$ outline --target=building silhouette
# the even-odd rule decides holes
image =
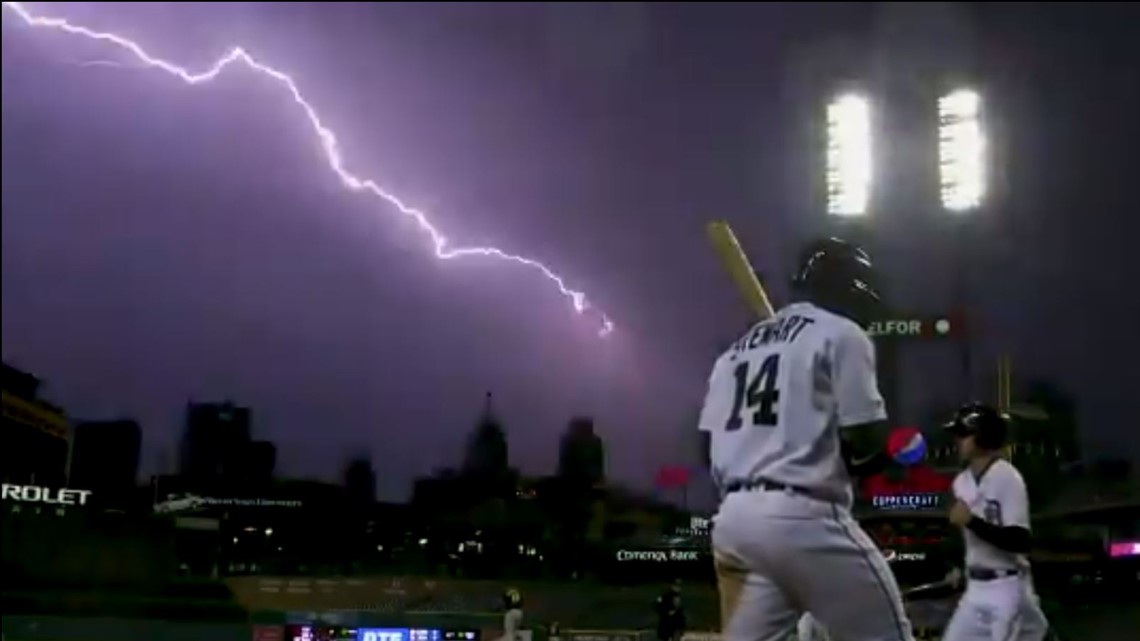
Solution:
[[[466,443],[461,464],[457,469],[450,468],[439,470],[429,476],[416,479],[414,483],[412,503],[419,509],[430,511],[462,510],[492,499],[503,499],[514,497],[518,489],[518,473],[509,467],[509,451],[504,429],[494,410],[492,393],[488,392],[485,397],[483,409]]]
[[[350,503],[360,506],[366,506],[374,504],[376,500],[376,476],[370,459],[366,457],[356,457],[347,462],[344,472],[344,485]]]
[[[494,411],[492,394],[488,392],[485,397],[485,402],[483,412],[467,444],[463,466],[463,474],[474,479],[492,480],[501,479],[509,474],[509,451],[504,429]]]
[[[436,471],[429,476],[420,477],[414,480],[411,504],[426,515],[432,516],[466,507],[472,490],[471,484],[455,469],[447,468]]]
[[[75,427],[72,447],[70,487],[91,490],[93,494],[92,501],[105,506],[126,507],[135,491],[141,448],[141,428],[135,420],[121,420],[81,422]]]
[[[238,456],[227,461],[226,469],[231,470],[238,484],[244,489],[256,489],[268,485],[274,477],[277,455],[277,449],[275,444],[266,440],[254,440],[242,447],[238,447]]]
[[[227,482],[241,482],[243,468],[248,464],[244,457],[250,452],[251,438],[251,412],[249,408],[236,406],[231,401],[219,403],[190,403],[187,408],[184,431],[181,446],[181,473],[186,483],[192,488],[199,491],[216,488]]]
[[[560,442],[558,465],[558,476],[567,481],[585,486],[599,486],[605,481],[605,452],[603,440],[595,433],[593,418],[581,416],[571,419]]]
[[[62,409],[40,398],[40,378],[4,363],[3,368],[2,391],[3,425],[0,434],[0,473],[5,483],[60,487],[66,484],[71,431],[69,422]]]

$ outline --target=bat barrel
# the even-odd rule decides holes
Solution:
[[[710,241],[746,302],[761,320],[774,316],[774,310],[768,297],[752,266],[730,226],[725,221],[715,221],[707,225],[707,231]]]

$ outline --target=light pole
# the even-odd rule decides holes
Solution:
[[[954,248],[953,304],[963,316],[970,303],[972,238],[970,232],[971,215],[981,208],[986,198],[988,185],[988,147],[984,124],[983,101],[978,91],[967,88],[956,88],[939,96],[937,103],[939,198],[942,212],[951,217]],[[875,125],[875,105],[867,95],[858,91],[850,91],[834,97],[826,107],[826,204],[828,214],[856,241],[865,241],[866,219],[875,199],[873,190],[876,176],[874,134],[878,129]],[[963,399],[972,396],[973,356],[971,343],[973,327],[967,322],[959,340],[959,361],[961,392]],[[880,357],[882,386],[889,405],[895,400],[897,380],[894,349],[884,344]]]
[[[970,302],[970,263],[971,239],[968,232],[969,214],[981,208],[987,192],[987,142],[983,125],[982,97],[973,89],[961,88],[942,95],[938,101],[939,134],[938,139],[940,198],[943,211],[958,218],[955,222],[955,305],[963,315]],[[974,324],[967,322],[960,339],[960,361],[963,398],[972,397],[972,359],[971,340]]]
[[[874,135],[877,130],[875,103],[858,89],[836,95],[828,104],[826,114],[826,172],[827,212],[846,239],[866,246],[869,234],[868,216],[875,198],[874,189],[876,178],[876,150]],[[900,382],[897,346],[888,341],[876,341],[879,386],[887,407],[888,415],[897,417],[900,397]]]

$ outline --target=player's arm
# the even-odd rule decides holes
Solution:
[[[967,528],[980,538],[1000,549],[1007,552],[1017,554],[1029,554],[1032,543],[1031,530],[1018,526],[1001,526],[989,523],[974,515],[967,524]]]
[[[974,514],[965,526],[980,538],[1004,551],[1016,554],[1026,554],[1030,551],[1032,539],[1029,521],[1029,513],[1027,489],[1022,478],[1017,474],[1010,474],[999,477],[994,497],[1001,505],[1002,523],[990,523]]]
[[[837,405],[836,410],[841,443],[841,453],[850,474],[856,478],[873,475],[883,470],[890,463],[885,451],[887,433],[885,404],[878,388],[874,346],[866,333],[855,328],[840,334],[832,346],[830,363],[832,383]]]

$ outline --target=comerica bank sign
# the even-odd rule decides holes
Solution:
[[[93,491],[85,490],[58,488],[50,488],[28,485],[18,485],[4,483],[2,487],[2,500],[7,501],[14,501],[30,503],[54,505],[85,505]]]
[[[617,561],[645,561],[658,562],[681,561],[695,561],[699,560],[699,553],[695,550],[619,550],[616,555]]]

